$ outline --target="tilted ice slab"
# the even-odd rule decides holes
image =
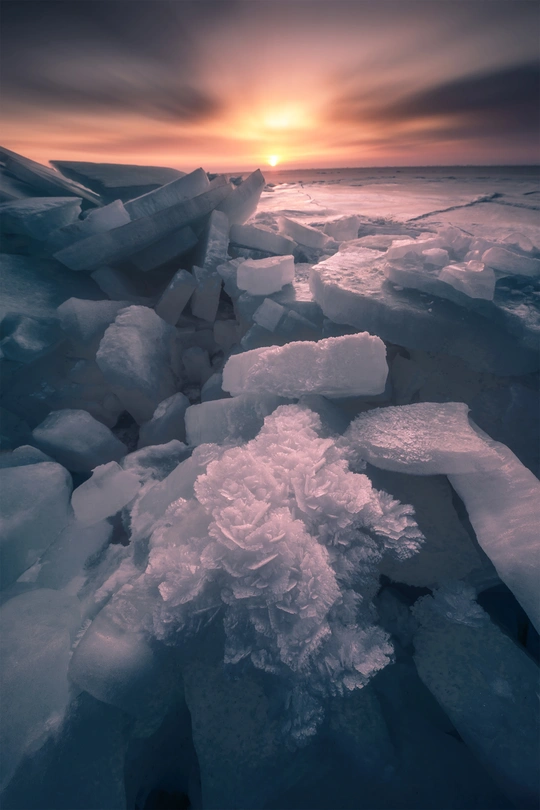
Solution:
[[[388,370],[384,343],[377,337],[364,332],[359,334],[327,339],[316,342],[300,341],[277,347],[255,349],[229,358],[223,372],[223,389],[234,395],[246,393],[268,393],[288,397],[297,397],[307,394],[321,394],[330,398],[378,394],[384,392]]]
[[[130,217],[121,201],[117,199],[108,205],[91,210],[85,217],[62,227],[58,226],[56,230],[49,232],[46,245],[46,249],[52,253],[61,249],[93,234],[114,229],[130,222]]]
[[[379,336],[384,340],[409,348],[426,350],[460,357],[475,370],[508,375],[524,374],[537,369],[539,364],[538,352],[531,347],[532,333],[526,326],[535,319],[526,312],[526,325],[516,325],[519,317],[513,309],[511,316],[497,311],[495,319],[483,317],[450,301],[426,295],[414,290],[400,290],[386,279],[384,269],[386,263],[379,252],[364,248],[337,253],[312,268],[310,282],[313,295],[327,317],[336,323],[349,325]],[[523,338],[518,338],[508,334],[506,320],[522,330]],[[487,307],[491,302],[479,302]]]
[[[286,235],[301,245],[316,249],[323,249],[330,239],[326,234],[319,230],[302,224],[286,217],[282,216],[278,218],[278,225],[281,233]]]
[[[99,196],[80,185],[70,181],[54,170],[5,148],[0,147],[0,160],[4,163],[6,170],[18,180],[28,184],[31,188],[36,190],[40,196],[44,195],[57,197],[69,195],[82,198],[91,203],[98,206],[102,204]]]
[[[470,425],[468,418],[468,406],[463,403],[437,403],[426,402],[409,405],[380,408],[362,414],[355,419],[346,432],[346,438],[363,459],[383,469],[419,475],[431,475],[474,472],[499,466],[499,456]]]
[[[213,400],[190,406],[185,413],[185,420],[187,440],[190,445],[195,446],[205,443],[223,443],[241,440],[246,441],[254,438],[263,425],[266,417],[286,401],[282,398],[272,394],[244,394],[237,397]]]
[[[474,590],[460,583],[455,582],[418,601],[412,610],[420,626],[414,637],[415,661],[420,677],[445,711],[467,746],[471,749],[516,807],[532,809],[538,807],[538,754],[539,730],[537,697],[538,671],[534,661],[494,624],[474,600]]]
[[[539,588],[540,562],[540,482],[518,459],[507,447],[486,437],[486,445],[499,455],[500,463],[498,467],[487,471],[449,475],[450,483],[464,502],[479,543],[494,564],[500,577],[512,591],[540,632],[540,592]]]
[[[93,270],[104,264],[121,261],[173,232],[190,224],[209,213],[231,193],[231,186],[224,180],[222,183],[191,199],[179,202],[165,209],[107,232],[90,236],[58,252],[55,257],[72,270]]]
[[[284,255],[291,254],[296,246],[294,240],[286,236],[251,225],[233,225],[230,229],[230,241],[238,245],[257,250],[265,251],[279,255]]]
[[[130,164],[97,163],[80,161],[54,161],[50,162],[59,169],[62,174],[78,182],[100,194],[107,202],[117,199],[128,200],[151,191],[178,178],[183,177],[185,173],[173,168],[154,166],[142,166]]]
[[[130,200],[126,203],[125,207],[132,220],[138,219],[144,216],[149,216],[174,204],[196,196],[207,190],[210,184],[206,172],[200,168],[192,172],[169,182],[152,191]]]
[[[59,197],[49,198],[32,198],[8,202],[0,205],[0,225],[3,232],[23,235],[42,241],[46,239],[51,230],[68,225],[76,219],[80,213],[81,200],[73,197]]]
[[[256,171],[251,174],[237,187],[229,195],[225,200],[217,205],[218,209],[226,214],[229,221],[230,225],[241,225],[249,219],[256,211],[265,181],[264,177],[258,168]]]
[[[236,280],[239,289],[247,291],[250,295],[269,295],[279,291],[287,284],[293,282],[295,273],[294,260],[293,255],[287,255],[257,260],[249,259],[241,263],[238,268]]]
[[[134,498],[140,486],[138,477],[130,472],[123,470],[117,462],[112,461],[95,468],[91,477],[73,491],[71,503],[76,519],[83,526],[91,526],[115,514]]]
[[[538,595],[538,576],[540,569],[540,482],[504,445],[493,441],[467,420],[468,407],[462,403],[419,403],[411,405],[379,409],[362,414],[354,420],[345,435],[357,453],[372,464],[381,468],[418,475],[445,474],[464,502],[479,543],[494,565],[500,577],[513,592],[536,626],[540,628],[540,599]]]

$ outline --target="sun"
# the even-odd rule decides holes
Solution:
[[[273,155],[268,157],[267,161],[270,166],[275,167],[280,161],[280,157],[276,155]]]

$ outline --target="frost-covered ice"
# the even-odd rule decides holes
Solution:
[[[32,198],[4,203],[0,205],[0,226],[3,233],[12,233],[31,237],[37,240],[44,241],[52,230],[68,225],[79,216],[81,209],[81,200],[73,197],[65,197],[49,198]]]
[[[328,241],[328,236],[316,229],[302,224],[286,217],[278,217],[278,223],[280,232],[294,240],[299,244],[310,248],[319,249],[323,249],[326,245]]]
[[[140,448],[151,445],[165,444],[174,439],[185,441],[185,430],[184,419],[186,410],[190,404],[188,399],[183,393],[179,392],[164,400],[157,406],[151,419],[140,426],[138,447]]]
[[[235,244],[241,246],[271,253],[278,255],[286,255],[291,254],[296,246],[294,240],[280,234],[251,225],[232,225],[230,229],[230,241]]]
[[[126,446],[116,438],[109,428],[99,422],[86,411],[79,409],[65,409],[57,411],[51,411],[44,421],[33,430],[32,435],[33,443],[68,469],[75,472],[88,472],[98,465],[121,459],[127,451]]]
[[[123,470],[116,461],[111,462],[95,467],[89,480],[85,482],[75,489],[72,495],[71,504],[77,521],[83,526],[91,526],[115,514],[135,497],[140,485],[138,477],[130,472]]]
[[[248,440],[254,438],[264,423],[264,418],[275,410],[284,400],[278,396],[267,393],[265,394],[244,394],[230,398],[210,400],[189,407],[185,414],[185,419],[187,440],[189,444],[195,446],[206,443],[216,443],[220,444],[240,440]]]
[[[380,339],[366,333],[360,334],[327,339],[317,342],[295,342],[282,347],[262,348],[232,356],[225,366],[223,374],[223,388],[234,395],[245,393],[275,393],[282,396],[297,397],[307,394],[321,394],[330,398],[377,394],[384,390],[388,371],[385,346]]]
[[[175,204],[199,195],[206,191],[209,186],[209,180],[203,169],[199,168],[189,174],[170,181],[147,193],[129,200],[124,207],[133,221],[153,214]]]

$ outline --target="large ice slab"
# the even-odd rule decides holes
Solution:
[[[230,229],[230,241],[237,245],[257,250],[269,252],[278,255],[286,255],[291,254],[296,246],[294,240],[286,236],[252,225],[232,225]]]
[[[264,177],[258,168],[244,180],[240,186],[236,187],[228,197],[217,205],[218,210],[222,211],[227,215],[230,225],[241,225],[249,219],[256,211],[261,193],[265,183]]]
[[[535,809],[538,805],[539,718],[537,698],[538,672],[534,661],[494,624],[474,600],[474,590],[458,582],[436,591],[434,598],[428,595],[416,603],[413,612],[420,626],[414,637],[415,661],[419,675],[447,714],[463,740],[504,791],[515,807]]]
[[[56,197],[69,195],[82,198],[88,203],[99,206],[103,203],[98,195],[78,183],[72,182],[53,169],[31,160],[10,150],[0,147],[0,159],[4,164],[6,172],[17,180],[21,181],[37,192],[36,197],[45,195]]]
[[[172,205],[199,195],[208,189],[210,184],[206,172],[200,168],[188,174],[177,178],[161,186],[138,197],[131,199],[126,203],[125,207],[132,220],[151,215]]]
[[[287,397],[297,397],[307,394],[321,394],[330,398],[379,394],[384,391],[388,372],[385,345],[379,338],[365,332],[358,334],[326,339],[316,342],[293,342],[281,347],[261,348],[233,356],[227,361],[223,373],[223,389],[234,395],[246,393],[271,393]]]
[[[94,357],[106,329],[115,319],[119,311],[131,305],[131,301],[95,301],[70,298],[58,307],[57,311],[62,329],[74,344],[76,348],[77,356],[88,357]]]
[[[197,266],[193,266],[193,273],[196,282],[196,286],[192,296],[190,305],[192,314],[196,317],[211,323],[215,320],[217,314],[219,303],[222,284],[222,278],[217,272],[213,272]]]
[[[236,279],[238,287],[252,295],[268,295],[279,291],[287,284],[291,283],[295,277],[294,258],[291,254],[277,257],[256,260],[250,259],[242,262],[238,268]]]
[[[80,485],[73,491],[71,503],[77,521],[83,526],[90,526],[116,514],[119,510],[133,499],[139,490],[140,484],[138,477],[131,472],[123,470],[117,462],[113,461],[94,468],[91,478]]]
[[[224,181],[221,185],[217,185],[196,197],[176,203],[147,217],[136,220],[113,230],[88,237],[58,252],[55,257],[72,270],[93,270],[104,264],[113,263],[126,259],[167,235],[190,224],[209,213],[232,192],[230,185]]]
[[[540,259],[524,256],[503,247],[494,246],[485,251],[482,256],[482,260],[485,264],[501,273],[512,275],[514,274],[535,277],[540,276]]]
[[[72,643],[80,623],[80,610],[78,600],[66,594],[46,589],[39,589],[13,597],[0,610],[0,632],[3,648],[0,664],[3,721],[0,727],[0,748],[2,763],[2,779],[0,785],[3,789],[10,780],[23,756],[35,754],[49,736],[59,729],[70,700],[71,692],[67,676]]]
[[[229,222],[227,217],[222,211],[214,210],[211,214],[201,241],[200,255],[195,263],[207,273],[215,273],[218,266],[227,261],[227,251],[229,240]]]
[[[105,206],[91,210],[84,218],[58,228],[48,234],[46,248],[52,253],[93,234],[111,230],[126,224],[131,220],[120,199]]]
[[[50,231],[68,225],[76,219],[80,213],[81,207],[81,200],[73,197],[48,197],[44,198],[32,198],[8,202],[0,205],[0,228],[3,233],[12,233],[30,237],[44,242]]]
[[[41,424],[33,430],[32,435],[34,444],[68,469],[77,472],[88,472],[98,465],[121,459],[127,452],[126,446],[116,438],[109,428],[99,422],[85,410],[66,409],[51,412]]]
[[[325,223],[324,229],[324,233],[339,242],[353,240],[357,238],[361,222],[360,217],[353,215],[351,216],[345,216],[330,220]]]
[[[2,588],[12,583],[29,567],[35,563],[41,553],[57,538],[72,517],[69,502],[72,486],[71,477],[67,471],[57,463],[43,462],[23,466],[0,469],[0,500],[2,517],[0,521],[2,525],[0,549],[0,583]]]
[[[96,192],[107,202],[117,199],[127,201],[151,191],[178,178],[183,177],[184,173],[176,169],[164,167],[123,164],[98,163],[79,161],[70,161],[54,160],[50,162],[64,175],[80,183]]]
[[[143,272],[149,272],[165,264],[177,259],[194,248],[197,243],[197,237],[191,227],[187,226],[176,230],[144,248],[131,256],[130,261],[137,269]]]
[[[507,584],[523,607],[536,627],[540,632],[540,595],[538,587],[538,577],[540,569],[540,482],[517,458],[508,448],[485,437],[486,446],[499,457],[498,467],[484,471],[455,474],[449,476],[450,483],[464,502],[479,543],[494,564],[501,579]]]
[[[97,300],[104,298],[102,292],[93,280],[84,276],[74,274],[54,260],[44,260],[27,256],[0,254],[0,319],[8,312],[37,317],[56,317],[56,308],[66,300],[73,297]]]
[[[519,375],[535,370],[539,365],[538,353],[532,344],[537,328],[531,305],[526,309],[525,322],[511,306],[506,304],[500,313],[495,307],[489,308],[494,317],[480,316],[478,312],[470,312],[450,301],[423,294],[415,290],[399,289],[386,279],[384,271],[386,260],[376,251],[365,248],[350,249],[336,254],[312,268],[310,282],[313,295],[327,317],[336,323],[349,325],[380,336],[383,340],[414,349],[428,349],[433,352],[458,356],[474,369],[498,374]],[[520,337],[509,334],[511,328],[520,331]],[[490,302],[478,302],[488,308]]]
[[[216,443],[220,444],[233,441],[253,439],[264,424],[264,419],[280,405],[284,403],[284,398],[271,394],[244,394],[237,397],[207,401],[200,404],[190,406],[185,413],[186,434],[188,443],[194,446],[207,443]]]
[[[380,408],[362,414],[353,421],[345,434],[346,438],[363,459],[383,469],[419,475],[431,475],[475,472],[497,468],[500,464],[499,456],[470,425],[468,418],[468,406],[463,403],[440,403],[423,402],[409,405]]]
[[[177,322],[179,318],[197,286],[197,281],[191,273],[183,269],[179,269],[175,274],[164,291],[155,307],[155,312],[166,322],[174,326]]]
[[[96,361],[109,385],[127,410],[139,424],[150,420],[158,404],[176,392],[179,386],[180,366],[180,350],[178,332],[147,307],[132,306],[120,312],[115,321],[106,329],[96,356]]]

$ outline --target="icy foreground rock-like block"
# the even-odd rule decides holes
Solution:
[[[113,461],[95,468],[90,479],[73,491],[71,503],[76,518],[82,526],[90,526],[114,515],[136,495],[140,485],[138,477],[130,472],[122,470],[119,464]]]
[[[126,409],[139,424],[150,420],[158,404],[176,392],[179,386],[180,350],[178,334],[175,328],[166,323],[148,307],[132,306],[120,312],[113,324],[107,328],[96,356],[96,361],[105,378]]]
[[[353,240],[357,238],[361,221],[359,217],[353,215],[351,216],[346,216],[326,222],[324,229],[324,233],[339,242]]]
[[[485,264],[502,273],[513,275],[519,275],[535,277],[540,275],[540,259],[533,258],[521,255],[502,247],[495,246],[485,251],[482,256],[482,260]]]
[[[249,259],[241,263],[238,268],[236,280],[238,287],[252,295],[268,295],[280,291],[285,284],[292,283],[295,277],[294,258],[291,254],[287,256],[255,260]]]
[[[497,374],[514,375],[529,373],[539,368],[538,344],[532,345],[533,331],[519,324],[520,336],[510,334],[510,319],[514,323],[517,315],[512,312],[495,312],[494,316],[480,317],[477,312],[470,312],[450,301],[435,297],[427,299],[414,290],[400,290],[388,282],[385,276],[386,260],[377,251],[359,247],[339,252],[313,267],[311,271],[310,284],[314,298],[328,318],[337,324],[346,324],[380,336],[383,340],[407,347],[460,357],[473,369]],[[490,303],[479,301],[485,307]]]
[[[197,243],[197,237],[192,229],[188,226],[174,231],[170,233],[139,251],[133,254],[130,258],[130,262],[134,264],[137,269],[143,272],[149,272],[167,263],[177,259],[191,250]]]
[[[0,749],[3,773],[0,787],[4,788],[11,778],[23,756],[35,753],[52,733],[59,728],[71,697],[67,674],[72,642],[80,623],[80,607],[77,599],[64,593],[46,589],[39,589],[13,597],[0,610],[0,633],[3,648],[0,663],[3,721],[0,727]]]
[[[75,472],[88,472],[97,466],[112,461],[119,461],[127,452],[126,446],[116,438],[109,428],[99,422],[86,411],[77,409],[66,409],[51,412],[41,424],[32,431],[33,441],[38,448],[52,457],[68,469]]]
[[[493,300],[496,279],[492,268],[485,266],[482,262],[471,261],[463,263],[458,263],[446,265],[441,271],[439,275],[439,280],[447,283],[469,296],[473,298],[478,298],[488,300]]]
[[[206,270],[197,266],[193,266],[193,272],[196,282],[196,286],[191,301],[191,311],[194,316],[212,323],[216,317],[219,304],[222,281],[221,276],[216,272]]]
[[[461,583],[454,584],[418,601],[412,611],[420,626],[414,637],[415,661],[419,675],[445,711],[465,743],[477,756],[516,807],[533,809],[538,806],[539,717],[537,695],[538,671],[534,661],[497,627],[473,600],[473,592]]]
[[[190,445],[195,446],[206,443],[223,443],[240,439],[245,440],[253,439],[263,425],[265,418],[285,401],[280,397],[270,394],[244,394],[237,397],[209,401],[190,406],[187,410],[185,416],[187,440]]]
[[[71,476],[61,465],[51,462],[43,462],[23,466],[0,469],[1,540],[0,545],[0,584],[2,588],[16,580],[26,569],[35,563],[39,556],[61,533],[72,516],[69,500],[72,487]]]
[[[102,265],[121,261],[173,232],[186,226],[209,213],[232,192],[226,181],[197,196],[177,203],[153,214],[109,231],[90,236],[58,252],[54,257],[72,270],[89,271],[96,269]]]
[[[260,196],[265,184],[265,179],[260,170],[258,169],[251,174],[237,187],[229,195],[225,200],[217,205],[218,210],[226,214],[230,225],[241,225],[249,219],[256,211]]]
[[[51,253],[57,251],[93,234],[114,229],[130,222],[130,217],[121,201],[116,200],[108,205],[91,210],[83,219],[79,219],[72,223],[53,231],[48,234],[46,247]]]
[[[463,403],[431,403],[427,402],[376,409],[362,414],[355,419],[346,432],[346,438],[362,458],[379,468],[418,475],[432,475],[476,472],[480,470],[490,470],[500,466],[500,457],[471,426],[468,419],[468,406]]]
[[[81,200],[73,197],[55,197],[53,198],[32,198],[5,203],[0,205],[0,225],[2,232],[18,234],[39,240],[44,241],[52,230],[68,225],[79,216],[81,208]]]
[[[138,449],[148,446],[164,444],[174,439],[181,441],[185,441],[185,428],[184,419],[186,410],[190,404],[188,398],[183,394],[178,392],[160,403],[154,412],[151,420],[141,425],[139,433]]]
[[[151,215],[157,212],[177,203],[196,196],[207,190],[209,186],[209,182],[206,172],[200,167],[189,174],[185,175],[165,184],[154,190],[128,201],[125,207],[132,220]]]
[[[193,275],[186,270],[180,269],[173,277],[155,307],[155,312],[166,322],[174,326],[177,322],[197,286],[197,282]]]
[[[538,587],[540,567],[540,482],[516,457],[507,447],[486,437],[486,446],[499,457],[499,464],[496,468],[483,471],[449,475],[450,483],[464,502],[479,543],[494,564],[500,577],[512,591],[540,632],[540,596]]]
[[[286,217],[280,216],[278,220],[279,231],[292,239],[299,244],[308,247],[316,249],[323,249],[330,239],[325,233],[312,227],[303,225]]]
[[[70,298],[59,307],[57,311],[63,331],[77,346],[78,354],[82,349],[84,357],[94,357],[106,328],[113,322],[121,309],[131,306],[131,301],[93,301]]]
[[[52,458],[36,448],[29,445],[22,445],[11,451],[0,453],[0,468],[13,467],[18,467],[45,462],[53,462]]]
[[[296,242],[288,237],[251,225],[233,225],[230,229],[230,241],[241,246],[257,250],[265,251],[279,255],[284,255],[291,254],[296,246]]]
[[[365,332],[357,334],[322,340],[318,342],[293,342],[284,346],[257,349],[233,356],[227,361],[223,373],[223,388],[234,396],[243,393],[272,393],[287,397],[297,397],[307,394],[319,394],[331,398],[379,394],[384,391],[388,372],[385,346],[381,339]]]

